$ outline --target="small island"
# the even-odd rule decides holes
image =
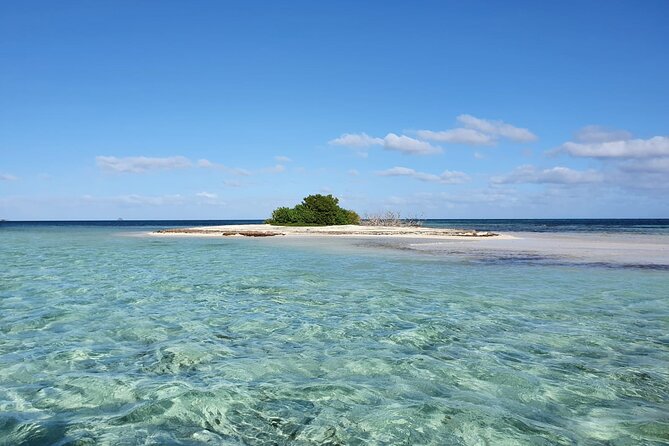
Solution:
[[[316,194],[305,197],[301,203],[292,208],[284,207],[280,207],[274,210],[271,217],[264,223],[275,225],[304,226],[321,226],[344,225],[359,225],[361,220],[358,214],[351,210],[344,209],[340,207],[338,198],[334,197],[330,194],[326,195]]]
[[[341,208],[338,199],[330,195],[315,194],[305,197],[301,203],[292,208],[280,207],[273,211],[271,217],[262,224],[231,225],[188,228],[175,228],[159,230],[153,233],[159,235],[214,236],[235,236],[258,237],[285,236],[389,236],[427,238],[456,237],[491,237],[499,235],[485,231],[422,227],[418,223],[394,218],[391,223],[388,219],[363,219],[354,211]]]

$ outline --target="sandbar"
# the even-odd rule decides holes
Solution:
[[[483,231],[441,228],[417,227],[358,226],[351,225],[302,227],[291,227],[260,224],[248,224],[186,228],[163,229],[149,234],[153,236],[170,237],[257,237],[275,239],[290,239],[294,243],[318,246],[323,249],[329,248],[346,249],[353,247],[372,249],[390,249],[405,252],[410,251],[443,258],[464,258],[479,261],[499,260],[530,262],[550,262],[584,264],[588,263],[639,266],[650,266],[661,269],[669,269],[669,235],[610,233],[558,233],[512,232],[501,234]]]
[[[346,236],[350,237],[361,236],[381,236],[427,238],[475,238],[500,237],[500,235],[493,232],[470,230],[422,227],[346,225],[326,226],[278,226],[266,224],[247,224],[245,225],[236,225],[214,226],[187,228],[175,228],[159,230],[152,233],[153,235],[172,236],[236,236],[259,237],[284,236]]]

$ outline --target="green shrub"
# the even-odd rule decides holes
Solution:
[[[266,220],[266,223],[280,225],[343,225],[352,224],[356,225],[360,223],[360,217],[353,211],[341,208],[338,204],[339,200],[331,195],[325,195],[318,194],[305,197],[301,203],[292,208],[281,207],[274,210],[270,219]]]

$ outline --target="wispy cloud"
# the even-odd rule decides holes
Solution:
[[[287,163],[292,161],[292,159],[286,156],[275,156],[274,159],[279,163]]]
[[[276,165],[270,167],[264,168],[259,171],[261,173],[280,173],[285,171],[286,169],[284,165],[280,164],[276,164]]]
[[[537,139],[536,135],[527,129],[514,126],[500,120],[488,120],[479,118],[466,114],[457,116],[457,121],[462,127],[439,131],[427,130],[419,130],[414,133],[417,138],[389,133],[384,138],[371,136],[366,133],[360,133],[354,134],[346,133],[337,138],[330,140],[329,145],[344,146],[359,149],[359,152],[366,155],[365,149],[375,146],[380,146],[387,150],[399,151],[406,154],[423,155],[441,153],[443,149],[428,142],[429,141],[452,144],[461,144],[475,146],[488,146],[495,145],[501,138],[517,142],[531,142]]]
[[[404,176],[413,178],[421,181],[448,184],[460,184],[469,181],[469,176],[462,172],[452,171],[445,171],[439,175],[421,172],[405,167],[394,167],[389,169],[377,172],[377,175],[382,176]]]
[[[505,138],[517,142],[530,142],[534,141],[538,138],[527,129],[514,126],[499,120],[488,120],[479,118],[466,114],[457,116],[457,121],[467,128],[477,130],[485,134]]]
[[[490,180],[494,184],[517,184],[524,183],[547,184],[574,184],[595,183],[603,181],[603,175],[595,170],[580,171],[561,166],[545,169],[539,169],[531,165],[524,165],[517,168],[509,174],[502,176],[494,177]]]
[[[383,138],[372,137],[366,134],[367,133],[353,134],[345,133],[339,137],[331,140],[329,142],[330,145],[344,146],[348,147],[359,148],[365,148],[370,147],[376,145],[383,145]]]
[[[245,169],[233,167],[228,166],[220,163],[216,163],[205,159],[199,159],[196,164],[197,167],[207,169],[219,170],[230,174],[242,176],[247,176],[251,175],[251,172]]]
[[[114,196],[101,196],[84,195],[78,199],[83,204],[105,205],[112,204],[130,208],[148,206],[154,207],[173,206],[184,206],[196,204],[205,205],[219,205],[223,204],[219,199],[217,194],[204,191],[199,193],[185,195],[179,194],[155,195],[130,194]]]
[[[10,174],[0,174],[0,181],[14,181],[18,180],[18,177],[15,176]]]
[[[467,114],[457,116],[457,121],[462,127],[441,131],[421,130],[417,131],[417,136],[422,139],[447,143],[471,145],[476,146],[494,145],[501,138],[523,143],[535,141],[538,137],[526,128],[517,127],[500,120],[488,120],[475,117]]]
[[[186,197],[179,194],[156,196],[148,196],[136,194],[128,194],[130,195],[125,195],[107,198],[97,198],[86,196],[84,198],[94,202],[99,201],[105,202],[106,201],[129,206],[155,206],[178,205],[186,203],[187,201]]]
[[[610,129],[599,125],[590,125],[584,127],[574,134],[575,141],[582,143],[598,143],[616,141],[622,141],[632,139],[632,134],[625,130]]]
[[[182,156],[165,157],[165,158],[138,156],[140,157],[126,157],[120,158],[112,156],[99,156],[95,158],[97,166],[103,170],[122,173],[144,173],[153,170],[160,170],[179,169],[192,167],[192,162],[188,159]]]
[[[204,192],[199,192],[195,194],[196,196],[197,197],[206,199],[210,200],[214,200],[218,198],[218,194],[202,191]]]
[[[242,183],[238,181],[232,180],[226,180],[222,183],[227,187],[241,187],[242,185]]]
[[[205,159],[201,159],[197,161],[197,167],[203,168],[220,170],[224,172],[240,176],[250,176],[255,174],[278,173],[284,172],[286,168],[283,164],[279,164],[269,167],[262,168],[252,171],[246,169],[230,167],[219,163],[215,163]],[[280,158],[286,158],[284,157],[275,157],[275,159]]]
[[[669,156],[669,137],[661,136],[656,136],[649,139],[632,139],[590,143],[570,142],[564,143],[557,151],[565,152],[576,157],[605,158],[644,158]]]
[[[354,169],[349,169],[347,173],[351,176],[359,176],[360,174],[358,170]]]
[[[662,158],[654,158],[638,160],[631,160],[620,165],[620,169],[627,172],[644,173],[665,173],[669,174],[669,157],[664,157]],[[665,182],[669,183],[669,179]]]
[[[194,162],[188,158],[182,156],[162,157],[148,157],[142,156],[130,157],[96,156],[96,163],[99,169],[110,172],[143,174],[150,171],[195,168],[218,170],[230,174],[242,176],[247,176],[252,175],[250,171],[242,168],[230,167],[224,164],[218,163],[205,159],[200,159]]]

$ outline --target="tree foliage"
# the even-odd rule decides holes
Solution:
[[[266,223],[280,225],[344,225],[351,224],[355,225],[360,224],[360,217],[353,211],[344,209],[339,206],[339,200],[330,194],[326,195],[317,194],[305,197],[301,203],[292,208],[284,207],[280,207],[274,210],[270,219],[266,220]]]

